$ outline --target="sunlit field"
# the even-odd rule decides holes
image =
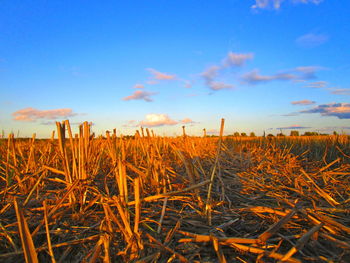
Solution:
[[[0,208],[0,262],[113,262],[350,262],[350,197],[350,146],[349,137],[345,135],[280,137],[234,137],[229,136],[207,137],[192,137],[184,135],[176,138],[158,136],[148,129],[140,129],[132,136],[124,137],[112,132],[98,136],[90,133],[90,128],[87,122],[80,126],[80,134],[72,134],[68,121],[57,124],[57,129],[51,139],[41,140],[15,138],[11,135],[0,142],[1,203]]]

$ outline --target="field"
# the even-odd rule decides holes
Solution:
[[[175,138],[157,136],[148,130],[140,130],[132,137],[121,137],[114,133],[98,136],[91,135],[89,124],[85,122],[77,135],[72,134],[68,121],[57,124],[56,136],[46,140],[30,139],[17,139],[12,136],[0,142],[0,262],[221,262],[350,262],[350,141],[347,135],[284,137],[191,137],[186,135]]]

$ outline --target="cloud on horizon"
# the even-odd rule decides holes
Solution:
[[[297,112],[290,112],[292,113],[283,114],[280,116],[287,117],[297,116],[300,114]]]
[[[298,101],[292,101],[291,104],[294,105],[310,105],[315,104],[315,101],[305,100],[302,100]]]
[[[210,130],[206,130],[206,134],[209,135],[219,135],[220,131],[217,129],[208,129]]]
[[[253,9],[272,9],[279,10],[282,4],[285,0],[255,0],[255,4],[250,7]],[[313,3],[311,4],[316,4],[316,5],[322,2],[324,0],[291,0],[287,1],[290,2],[294,4],[300,4],[298,3],[304,4]]]
[[[295,43],[299,46],[305,48],[312,48],[323,44],[327,42],[329,38],[329,36],[325,34],[318,34],[311,33],[300,36],[295,41]]]
[[[145,116],[145,120],[140,121],[138,122],[135,120],[131,120],[126,123],[128,124],[124,124],[123,127],[131,128],[132,127],[141,127],[139,126],[146,127],[154,127],[167,126],[171,126],[179,124],[187,124],[192,126],[193,125],[198,123],[189,118],[185,118],[181,120],[177,121],[172,119],[166,114],[159,114],[151,113],[153,114],[148,114]]]
[[[307,110],[300,111],[300,113],[318,113],[322,115],[320,116],[331,116],[336,117],[340,119],[350,119],[350,103],[328,103],[330,104],[325,104],[319,105]]]
[[[30,107],[29,107],[17,111],[13,113],[12,112],[13,120],[18,121],[22,121],[33,122],[39,119],[43,119],[52,120],[60,118],[65,118],[75,116],[78,114],[74,113],[73,113],[72,109],[68,108],[57,109],[49,110],[40,110]]]
[[[47,122],[42,122],[39,124],[48,126],[52,125],[54,125],[57,123],[54,121],[45,121]],[[83,122],[70,122],[69,124],[72,126],[77,126],[83,124]],[[90,122],[89,121],[89,125],[94,126],[95,124],[96,123]]]
[[[151,92],[145,91],[138,89],[140,90],[137,90],[131,95],[123,98],[122,100],[126,101],[133,100],[143,100],[147,102],[151,102],[154,100],[150,97],[159,93],[155,92]]]
[[[141,121],[138,126],[153,127],[166,126],[164,125],[170,126],[178,124],[179,122],[176,121],[171,119],[167,114],[147,114],[146,116],[146,120]]]
[[[330,126],[326,127],[320,129],[328,130],[332,130],[336,129],[341,130],[346,129],[350,129],[350,126]]]
[[[282,127],[277,128],[275,129],[282,130],[297,129],[307,129],[312,127],[307,127],[299,125],[290,125],[292,126]]]

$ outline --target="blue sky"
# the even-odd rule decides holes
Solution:
[[[76,129],[76,124],[86,120],[94,123],[93,130],[99,134],[116,127],[121,134],[132,134],[140,126],[152,128],[159,135],[169,135],[182,134],[181,126],[185,125],[189,134],[201,134],[204,127],[210,134],[218,131],[221,117],[226,119],[226,133],[255,131],[258,135],[265,131],[275,133],[283,129],[288,133],[290,129],[327,132],[335,130],[350,133],[350,103],[350,18],[349,14],[350,2],[341,0],[231,0],[209,1],[187,0],[167,1],[163,0],[133,1],[28,1],[4,0],[0,7],[0,129],[7,133],[12,131],[23,136],[30,136],[35,131],[39,137],[47,137],[55,127],[54,122],[68,118]]]

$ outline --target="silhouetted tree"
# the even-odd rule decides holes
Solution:
[[[293,130],[290,132],[290,136],[299,136],[299,131]]]
[[[320,134],[316,132],[306,132],[302,135],[305,136],[317,136]]]

